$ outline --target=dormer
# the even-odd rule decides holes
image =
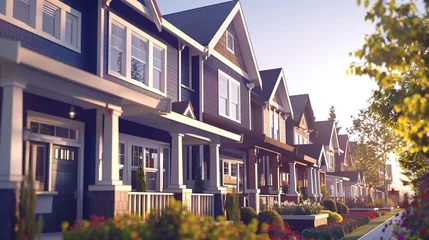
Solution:
[[[260,98],[263,103],[263,109],[262,113],[264,122],[263,133],[268,136],[276,140],[286,143],[286,122],[287,117],[293,117],[292,109],[289,97],[289,94],[283,70],[279,68],[277,69],[273,69],[260,71],[260,75],[263,83],[263,88],[258,87],[254,89],[254,93]],[[260,119],[255,119],[252,121],[257,121]]]
[[[291,105],[293,112],[292,116],[287,120],[288,138],[288,143],[296,145],[309,144],[313,142],[311,138],[314,128],[314,116],[310,101],[308,94],[303,94],[301,95],[295,95],[290,97]]]
[[[328,171],[331,172],[335,171],[335,167],[336,163],[335,159],[338,158],[343,151],[340,149],[339,144],[337,130],[335,126],[335,121],[331,120],[327,120],[325,121],[321,121],[315,122],[316,130],[314,137],[316,141],[324,145],[326,155],[328,160],[327,162],[328,167]]]

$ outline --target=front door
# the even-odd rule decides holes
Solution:
[[[61,222],[67,221],[72,225],[76,219],[77,205],[77,176],[78,154],[78,149],[76,148],[61,146],[57,145],[53,145],[51,175],[51,183],[52,190],[58,193],[53,199],[52,214],[42,217],[46,218],[44,226],[44,232],[57,232],[61,231]]]

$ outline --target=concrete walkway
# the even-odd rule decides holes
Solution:
[[[394,224],[399,225],[401,224],[401,218],[402,212],[400,212],[398,216],[394,216],[389,219],[372,230],[360,238],[358,239],[361,240],[392,240],[394,239],[393,234],[393,226]]]

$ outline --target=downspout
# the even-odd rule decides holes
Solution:
[[[248,82],[247,87],[249,90],[249,129],[252,130],[252,112],[251,95],[252,90],[255,86],[255,84],[253,83],[249,83]]]

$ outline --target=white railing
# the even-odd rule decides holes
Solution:
[[[165,209],[169,204],[170,199],[174,198],[173,193],[148,192],[129,192],[128,197],[129,195],[129,213],[138,216],[144,220],[147,215],[151,213],[158,217],[163,213]]]
[[[194,215],[201,216],[214,216],[214,195],[212,194],[199,194],[193,193],[191,196],[191,211]]]
[[[277,195],[259,195],[260,203],[260,209],[262,210],[266,209],[270,209],[274,207],[275,204],[280,204],[279,200]]]

